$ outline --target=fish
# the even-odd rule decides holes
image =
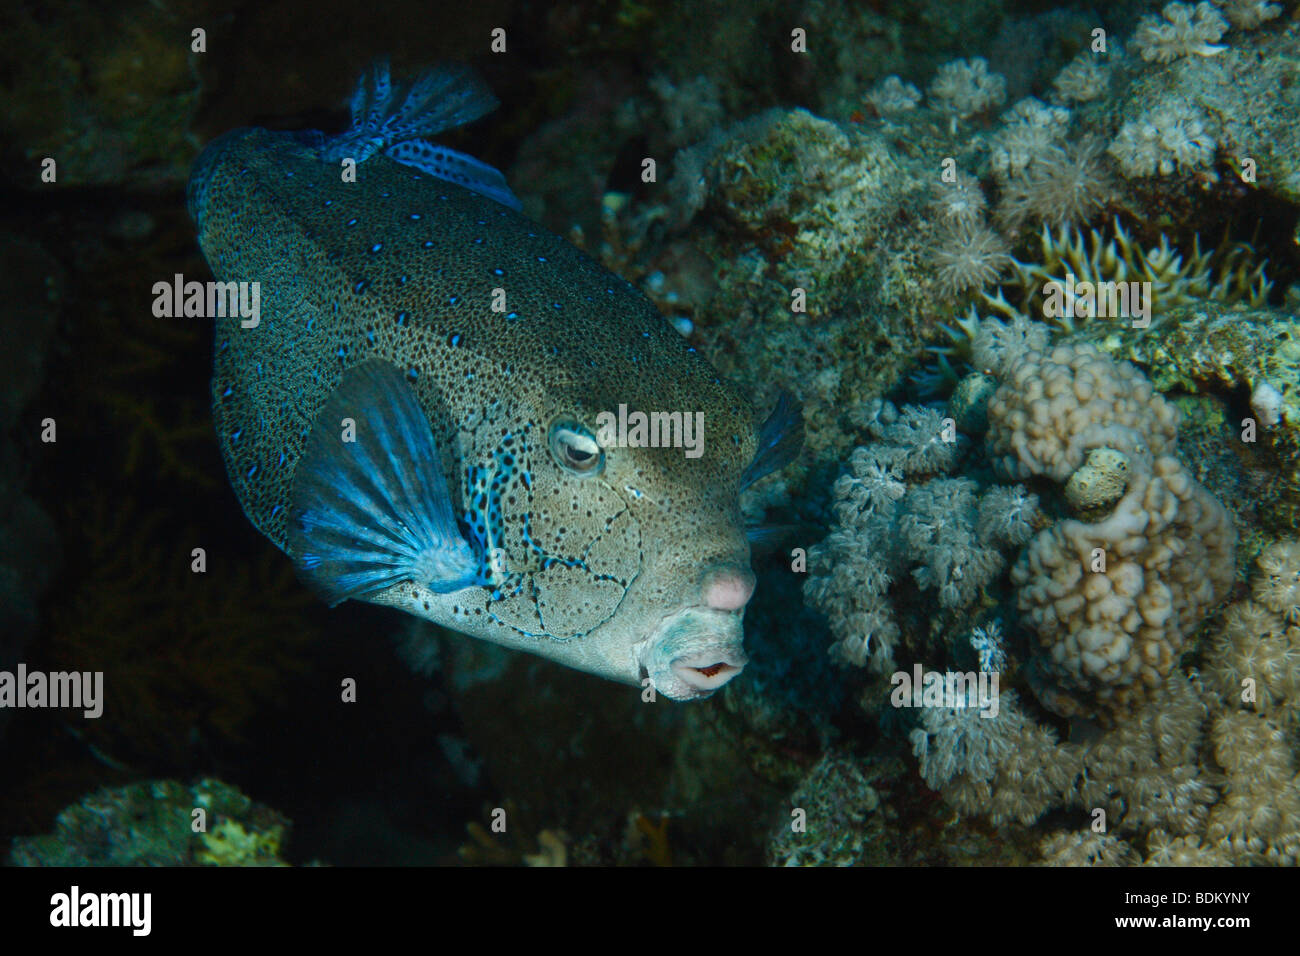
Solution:
[[[746,667],[742,617],[756,585],[737,497],[742,488],[790,462],[802,443],[802,417],[787,400],[762,425],[742,391],[722,378],[637,288],[523,215],[518,201],[497,169],[428,139],[477,119],[498,105],[487,85],[467,66],[439,66],[401,84],[382,60],[361,77],[351,101],[351,126],[340,134],[241,127],[213,139],[196,160],[186,192],[201,251],[217,281],[258,283],[259,318],[215,315],[211,410],[229,481],[249,521],[292,560],[301,578],[331,606],[350,599],[396,608],[451,630],[679,700],[706,698]],[[691,453],[601,425],[627,409],[658,416],[662,436],[676,412],[700,423],[700,448]]]

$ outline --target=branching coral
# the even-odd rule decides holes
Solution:
[[[1047,312],[1037,302],[1048,283],[1064,283],[1071,274],[1076,283],[1109,284],[1149,283],[1151,315],[1199,299],[1210,298],[1223,302],[1247,301],[1254,306],[1265,302],[1273,285],[1264,273],[1266,263],[1256,261],[1249,246],[1240,243],[1203,253],[1198,236],[1193,238],[1191,255],[1183,255],[1163,233],[1157,246],[1145,248],[1130,236],[1118,220],[1109,233],[1094,228],[1086,233],[1074,228],[1042,229],[1038,261],[1016,264],[1017,280],[1025,295],[1024,312],[1044,316],[1067,331],[1075,330],[1081,309]],[[991,299],[990,303],[1010,316],[1015,309]]]
[[[983,294],[984,303],[1002,318],[982,318],[974,306],[940,327],[950,342],[928,347],[939,365],[912,375],[922,393],[939,393],[959,382],[961,365],[968,364],[978,371],[998,372],[1011,357],[1023,351],[1045,349],[1049,329],[1044,320],[1071,334],[1099,314],[1122,320],[1136,316],[1137,295],[1149,294],[1150,319],[1182,306],[1210,300],[1219,303],[1247,302],[1257,307],[1266,302],[1273,285],[1251,247],[1244,243],[1231,244],[1203,253],[1198,236],[1193,238],[1191,255],[1185,255],[1162,233],[1159,244],[1145,249],[1117,220],[1109,231],[1064,227],[1054,230],[1045,226],[1040,235],[1039,252],[1033,261],[1014,260],[1015,281],[993,295]],[[1090,282],[1095,293],[1091,307],[1077,295],[1071,308],[1045,309],[1048,290],[1064,287],[1072,275],[1075,290]],[[1006,288],[1012,288],[1015,301],[1008,301]]]

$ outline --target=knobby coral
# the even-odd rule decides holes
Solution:
[[[1034,684],[1040,700],[1058,713],[1111,719],[1169,677],[1192,630],[1225,595],[1233,580],[1236,531],[1225,508],[1187,472],[1175,456],[1178,411],[1162,399],[1134,366],[1117,363],[1094,347],[1060,345],[1048,352],[1027,352],[1011,369],[990,403],[988,444],[999,471],[1017,480],[1043,476],[1064,487],[1100,448],[1125,456],[1126,489],[1108,515],[1064,519],[1034,537],[1011,572],[1019,610],[1039,641]]]

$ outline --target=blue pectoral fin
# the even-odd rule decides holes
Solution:
[[[320,411],[296,468],[290,498],[288,550],[304,580],[332,605],[410,580],[439,593],[448,593],[481,582],[481,560],[458,529],[433,433],[409,383],[392,365],[374,360],[346,371],[338,388]]]

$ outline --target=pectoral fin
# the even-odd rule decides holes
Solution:
[[[458,529],[432,430],[409,382],[390,364],[374,361],[349,369],[318,416],[296,470],[290,496],[288,547],[302,577],[333,606],[408,580],[443,594],[479,583],[481,561]]]

